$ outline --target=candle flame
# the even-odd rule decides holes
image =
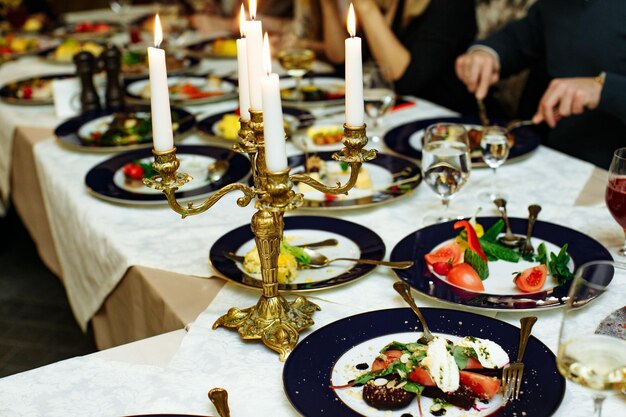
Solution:
[[[263,64],[265,72],[269,75],[271,73],[272,69],[271,57],[269,44],[269,40],[267,32],[264,34],[263,49]]]
[[[249,0],[249,8],[250,16],[252,20],[255,20],[257,11],[257,4],[256,0]]]
[[[354,10],[353,5],[354,4],[350,3],[347,19],[347,29],[351,37],[354,37],[356,34],[356,19]]]
[[[161,24],[160,19],[158,14],[155,15],[154,32],[154,43],[155,47],[159,47],[163,40],[163,36]]]
[[[245,9],[243,3],[241,5],[239,21],[240,27],[240,33],[242,38],[245,37],[245,20],[246,22],[245,15]]]

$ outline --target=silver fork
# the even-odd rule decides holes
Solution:
[[[503,369],[502,379],[503,381],[503,390],[505,401],[512,399],[518,400],[521,386],[524,368],[524,365],[522,361],[527,343],[529,339],[531,332],[533,326],[537,320],[537,317],[533,316],[525,317],[520,320],[521,325],[520,330],[520,338],[517,357],[516,361],[507,365]]]

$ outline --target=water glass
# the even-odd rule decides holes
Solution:
[[[491,202],[498,198],[508,199],[507,195],[497,190],[497,168],[503,164],[508,157],[510,149],[510,143],[508,139],[508,130],[499,126],[488,126],[483,129],[480,145],[483,160],[493,171],[493,177],[491,189],[490,191],[479,194],[479,198],[483,201],[487,202]]]

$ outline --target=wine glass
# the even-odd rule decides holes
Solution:
[[[363,91],[364,105],[366,114],[372,119],[372,128],[368,129],[372,141],[376,142],[380,141],[381,127],[383,118],[391,109],[395,103],[395,95],[394,87],[387,68],[370,63],[365,66],[363,74],[364,87]]]
[[[508,138],[508,130],[499,126],[488,126],[483,129],[480,144],[483,160],[493,171],[493,177],[491,190],[479,194],[479,198],[486,202],[491,202],[498,198],[509,198],[505,194],[497,191],[497,168],[505,162],[509,155],[510,145]]]
[[[626,147],[615,150],[609,170],[609,178],[605,196],[607,207],[614,218],[624,231],[626,237]],[[624,245],[618,252],[622,256],[626,256],[626,239]]]
[[[625,267],[610,261],[594,261],[581,266],[577,271],[569,292],[569,296],[564,312],[560,334],[557,358],[557,365],[560,373],[569,380],[585,388],[590,392],[594,402],[594,417],[600,417],[603,402],[606,397],[626,389],[626,335],[620,332],[626,325],[626,310],[625,301],[619,291],[609,285],[617,268]]]
[[[306,73],[310,71],[315,61],[315,53],[311,49],[292,47],[290,48],[281,50],[278,55],[278,59],[280,64],[295,81],[295,85],[294,92],[292,97],[298,102],[302,102],[302,96],[301,85],[302,79]]]
[[[466,129],[462,125],[451,123],[440,123],[430,126],[425,130],[422,151],[422,175],[424,180],[439,197],[442,202],[444,212],[439,215],[429,215],[424,220],[425,224],[429,224],[451,220],[460,217],[456,214],[449,211],[449,203],[456,193],[462,188],[469,178],[471,167],[468,138]]]

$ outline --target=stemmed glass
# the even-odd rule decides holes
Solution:
[[[295,81],[294,97],[295,101],[300,102],[302,101],[302,94],[301,87],[302,79],[311,69],[315,60],[315,54],[312,50],[304,48],[290,47],[291,48],[281,50],[278,55],[278,59],[280,64]]]
[[[424,180],[441,199],[444,213],[427,216],[424,220],[425,224],[429,224],[451,220],[459,217],[458,215],[450,212],[449,207],[450,201],[469,179],[471,169],[469,151],[469,145],[467,132],[463,125],[449,123],[440,123],[430,126],[425,130],[422,151],[422,175]]]
[[[570,288],[568,301],[564,312],[560,334],[557,361],[559,372],[566,378],[590,391],[594,401],[594,417],[600,417],[603,402],[606,397],[626,389],[626,336],[622,331],[626,326],[626,306],[622,294],[617,289],[615,283],[611,288],[609,285],[617,268],[622,266],[610,261],[594,261],[583,265],[579,268]],[[598,300],[590,301],[595,296]]]
[[[381,67],[372,63],[368,63],[364,68],[363,76],[364,86],[363,93],[365,112],[372,120],[372,127],[367,129],[373,143],[380,141],[382,119],[391,109],[395,103],[395,95],[394,87],[386,67]]]
[[[626,238],[626,148],[620,148],[615,151],[613,157],[609,170],[609,178],[605,196],[607,207],[614,218],[624,231]],[[622,256],[626,256],[626,239],[623,247],[617,252]]]
[[[509,156],[510,144],[508,140],[508,132],[505,128],[498,126],[488,126],[483,129],[480,145],[483,160],[493,171],[493,177],[491,191],[484,192],[479,194],[479,198],[483,201],[487,202],[491,202],[498,198],[508,198],[505,194],[497,191],[497,168],[503,164]]]

